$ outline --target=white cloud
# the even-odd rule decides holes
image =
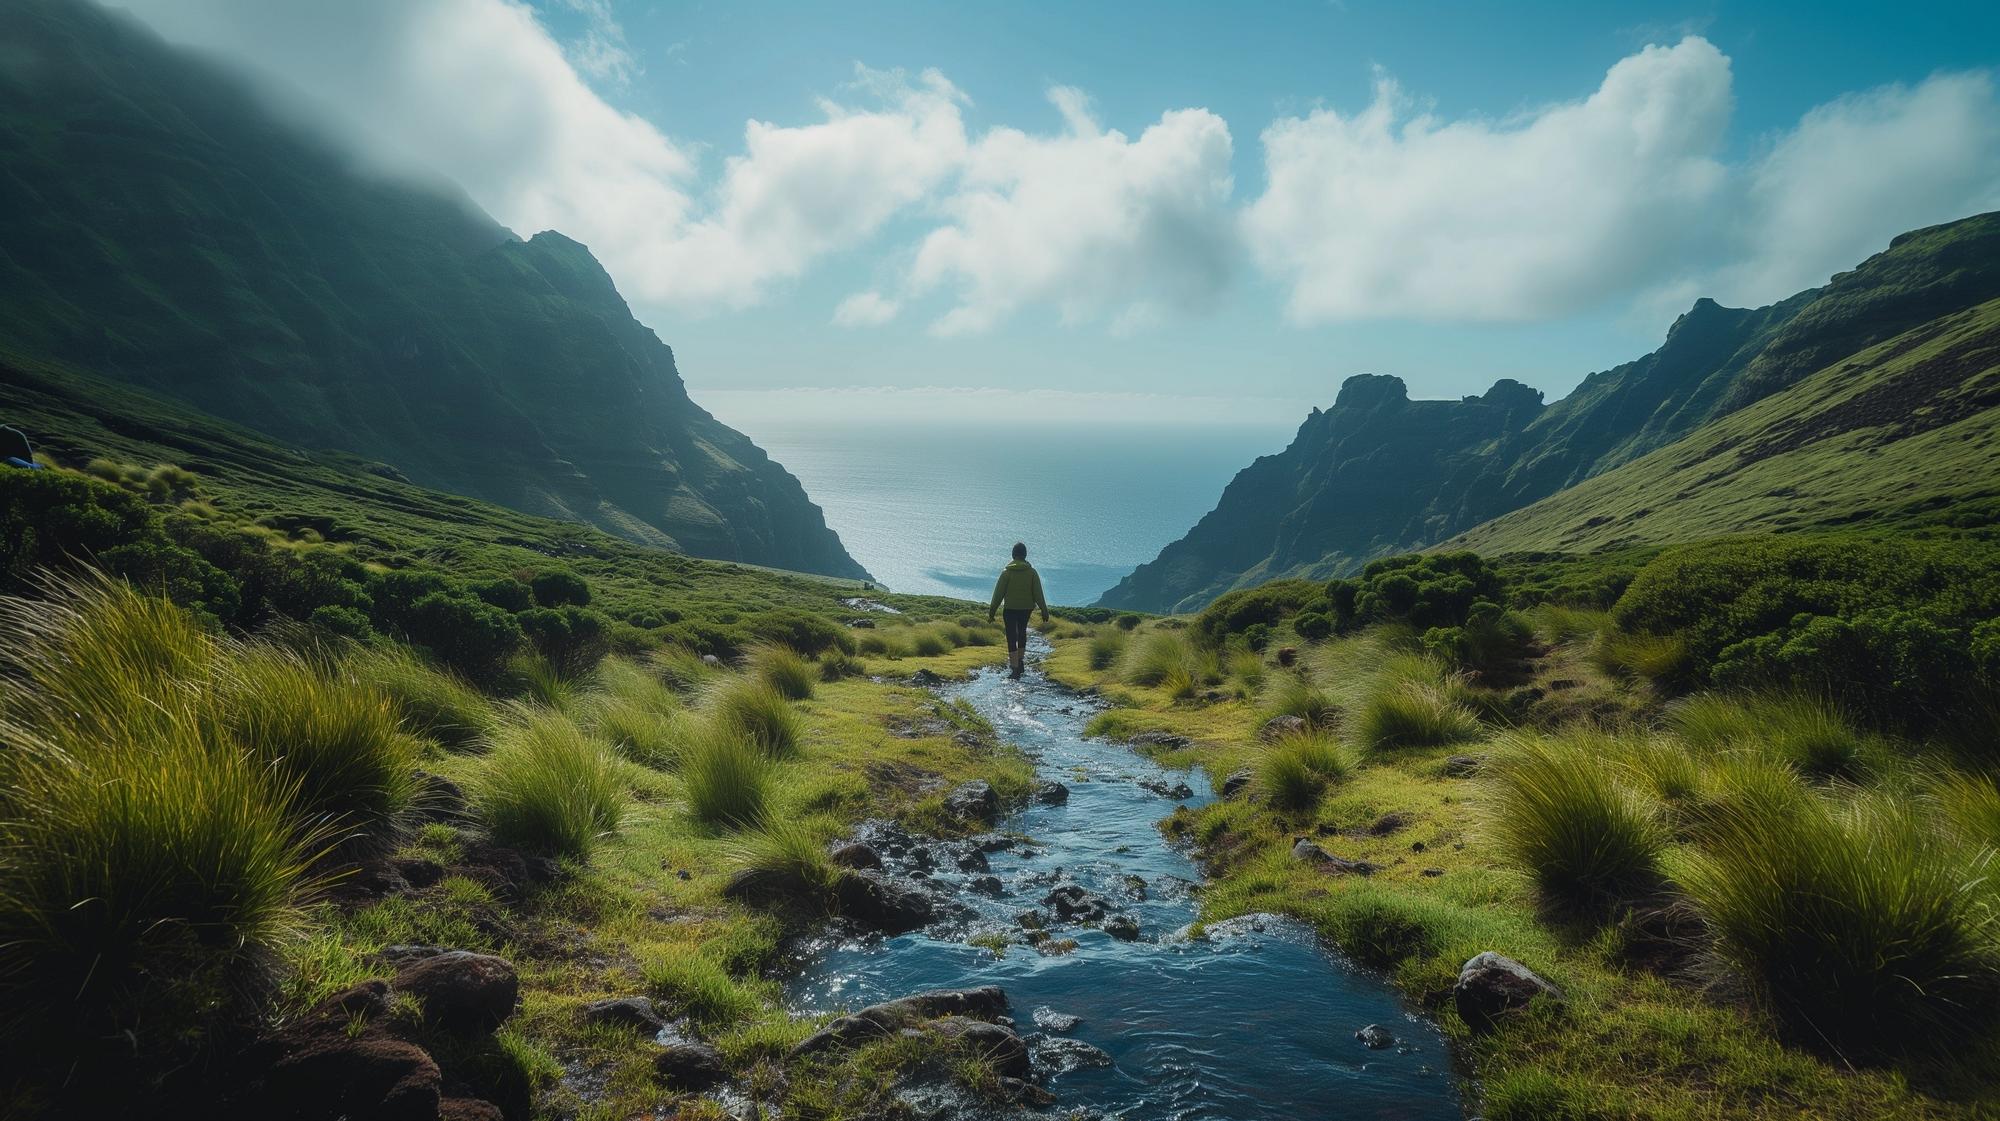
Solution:
[[[1914,87],[1891,85],[1841,98],[1813,109],[1748,170],[1741,234],[1742,260],[1720,271],[1713,294],[1727,302],[1762,304],[1823,283],[1835,272],[1853,267],[1901,232],[2000,207],[2000,105],[1990,73],[1939,74]]]
[[[1390,79],[1380,78],[1373,104],[1349,117],[1328,109],[1278,121],[1263,133],[1269,187],[1244,214],[1246,234],[1261,265],[1290,284],[1289,314],[1299,321],[1395,317],[1516,321],[1560,314],[1640,286],[1674,260],[1681,237],[1723,186],[1726,171],[1715,157],[1731,112],[1730,62],[1706,40],[1688,37],[1675,47],[1650,47],[1615,64],[1588,99],[1545,107],[1506,121],[1444,121],[1417,109]]]
[[[1027,304],[1051,304],[1068,323],[1108,316],[1128,325],[1164,311],[1206,307],[1227,282],[1236,252],[1231,213],[1230,134],[1222,118],[1201,108],[1169,111],[1135,139],[1097,125],[1081,92],[1059,87],[1049,94],[1067,126],[1058,136],[1034,136],[1012,128],[994,128],[972,144],[958,187],[940,206],[952,221],[925,236],[910,272],[910,287],[919,293],[948,289],[956,303],[933,327],[945,334],[986,330]]]
[[[623,85],[642,70],[629,48],[623,28],[611,9],[610,0],[564,0],[565,5],[585,17],[586,27],[583,37],[569,45],[569,55],[576,65],[592,76]]]
[[[843,300],[837,307],[832,317],[833,324],[845,327],[871,327],[886,324],[896,317],[900,310],[900,303],[884,296],[878,292],[870,290],[857,293]]]

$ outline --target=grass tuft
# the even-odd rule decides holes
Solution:
[[[697,738],[687,749],[681,769],[689,815],[710,828],[752,828],[764,823],[770,806],[773,781],[772,766],[764,752],[755,745],[727,732],[714,732]]]
[[[1809,776],[1855,778],[1865,773],[1868,756],[1874,751],[1873,739],[1850,725],[1831,704],[1822,699],[1800,694],[1733,696],[1704,692],[1674,704],[1669,722],[1677,734],[1696,752],[1710,753],[1731,749],[1757,749]]]
[[[1312,728],[1331,728],[1341,713],[1340,706],[1332,695],[1308,677],[1301,674],[1288,674],[1281,676],[1271,688],[1264,704],[1266,720],[1280,716],[1297,716]]]
[[[1314,808],[1328,785],[1347,779],[1354,764],[1337,742],[1324,732],[1315,731],[1283,737],[1264,754],[1256,768],[1256,787],[1270,804],[1289,812],[1302,812]]]
[[[803,700],[812,697],[819,669],[813,662],[789,647],[775,644],[766,644],[754,648],[747,657],[746,664],[752,676],[770,687],[788,700]]]
[[[495,707],[486,697],[454,674],[429,666],[407,647],[398,645],[381,648],[369,648],[349,657],[345,670],[389,698],[407,730],[452,748],[468,748],[483,742],[499,727]]]
[[[1547,896],[1568,903],[1598,903],[1627,898],[1658,886],[1666,837],[1644,800],[1624,784],[1612,760],[1618,756],[1618,743],[1597,732],[1573,731],[1549,737],[1517,736],[1503,747],[1490,767],[1487,829],[1502,854],[1530,873]]]
[[[1471,710],[1449,697],[1444,687],[1426,682],[1388,678],[1369,691],[1354,718],[1351,731],[1356,741],[1371,750],[1448,745],[1473,739],[1481,734],[1480,724]]]
[[[471,796],[494,836],[505,843],[560,855],[586,858],[601,838],[617,829],[626,809],[626,793],[614,756],[570,717],[553,709],[526,709],[519,722],[500,731],[496,747],[475,777]]]
[[[719,730],[730,732],[756,746],[771,760],[784,760],[796,756],[801,748],[805,727],[803,719],[787,698],[771,685],[755,678],[731,678],[710,694],[707,707],[710,718]]]
[[[1099,630],[1091,639],[1088,646],[1088,664],[1092,670],[1106,670],[1116,663],[1129,641],[1126,632],[1118,630]]]

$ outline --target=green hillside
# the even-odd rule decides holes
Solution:
[[[9,49],[0,84],[0,344],[159,391],[299,446],[338,448],[388,464],[420,483],[702,555],[850,577],[864,577],[792,475],[688,398],[670,350],[635,318],[588,249],[552,231],[522,241],[452,190],[358,172],[352,159],[268,113],[235,77],[172,48],[129,19],[74,0],[23,0],[0,7],[0,38]]]
[[[1651,355],[1588,377],[1566,398],[1544,407],[1539,393],[1510,379],[1459,401],[1410,400],[1401,379],[1369,373],[1346,379],[1332,408],[1311,413],[1288,448],[1243,470],[1201,522],[1102,598],[1104,606],[1159,611],[1197,609],[1225,592],[1285,576],[1324,578],[1349,574],[1376,558],[1431,546],[1657,451],[1702,427],[1789,390],[1814,372],[2000,295],[2000,215],[1988,214],[1902,235],[1885,251],[1821,287],[1758,310],[1730,309],[1702,299],[1675,323],[1662,346]],[[1916,415],[1935,406],[1926,395],[1958,384],[1922,379],[1900,383],[1916,395],[1875,402],[1870,408]],[[1857,487],[1902,487],[1910,479],[1877,480],[1879,464],[1856,460]],[[1943,498],[1920,480],[1890,506]],[[1995,475],[1991,459],[1974,471],[1975,480]],[[1658,495],[1627,508],[1627,513],[1666,499]]]
[[[1583,551],[1686,540],[1721,534],[1781,531],[1900,519],[1966,501],[2000,495],[2000,300],[1933,321],[1818,372],[1788,389],[1712,423],[1671,445],[1453,538],[1444,545],[1490,554],[1546,550]]]

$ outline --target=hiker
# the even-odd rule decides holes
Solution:
[[[1032,610],[1039,608],[1044,626],[1049,623],[1049,613],[1038,572],[1026,561],[1027,547],[1018,541],[1012,548],[1012,561],[1003,568],[995,586],[987,618],[991,622],[997,609],[1002,609],[1009,655],[1010,676],[1018,680],[1023,674],[1028,621]]]

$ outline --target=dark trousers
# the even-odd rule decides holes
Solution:
[[[1007,644],[1009,652],[1025,649],[1028,626],[1033,609],[1014,610],[1008,609],[1002,612]]]

